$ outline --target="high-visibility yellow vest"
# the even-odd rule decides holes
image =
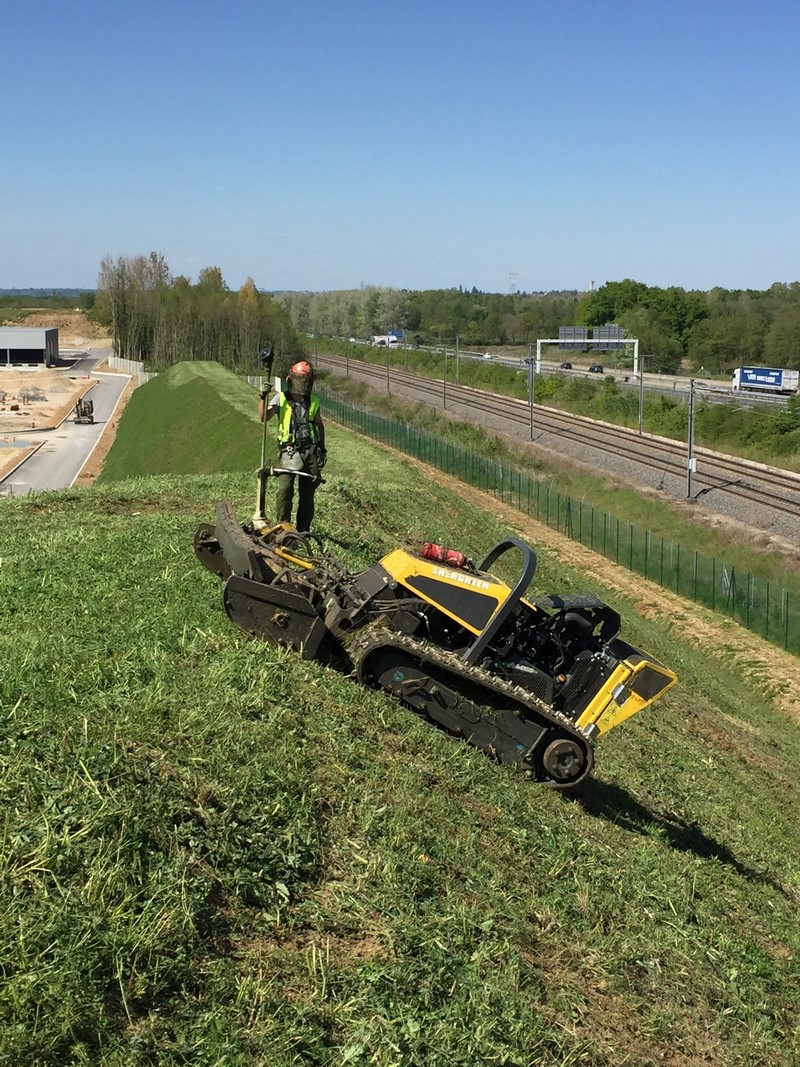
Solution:
[[[293,423],[293,405],[286,392],[281,392],[280,397],[280,403],[278,424],[278,443],[280,447],[294,443],[295,439]],[[319,410],[319,398],[312,393],[308,403],[308,418],[309,428],[312,444],[317,442],[319,434],[318,429],[314,421]]]

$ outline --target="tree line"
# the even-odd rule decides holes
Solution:
[[[776,283],[766,290],[730,290],[716,288],[706,292],[675,287],[661,288],[628,279],[606,284],[586,294],[573,291],[498,294],[463,288],[416,291],[366,286],[356,290],[276,294],[298,331],[361,339],[396,328],[404,330],[417,343],[454,343],[457,337],[466,346],[522,345],[558,336],[559,327],[573,325],[593,327],[615,322],[624,328],[627,336],[639,338],[641,353],[653,356],[652,369],[670,372],[682,365],[711,374],[728,372],[736,366],[753,364],[800,369],[800,283]]]
[[[639,352],[652,358],[648,368],[668,372],[683,366],[707,374],[727,373],[736,366],[753,364],[800,369],[800,283],[776,283],[766,290],[687,290],[677,287],[660,288],[629,279],[606,283],[594,291],[487,293],[474,288],[411,290],[374,286],[322,292],[262,292],[250,277],[236,293],[229,289],[218,266],[202,269],[195,283],[184,276],[173,277],[163,256],[153,251],[147,256],[105,258],[100,266],[92,316],[110,327],[116,351],[124,357],[164,365],[191,359],[214,359],[234,370],[252,368],[257,351],[269,343],[275,346],[278,370],[285,359],[304,355],[306,335],[361,339],[403,329],[408,340],[422,344],[454,344],[457,338],[464,347],[534,344],[538,339],[557,337],[560,326],[599,326],[614,322],[624,328],[626,336],[639,338]]]
[[[203,268],[194,284],[187,276],[172,276],[165,258],[155,251],[146,256],[105,257],[101,263],[92,318],[109,327],[115,352],[125,358],[163,367],[187,360],[215,360],[236,372],[257,372],[257,353],[271,343],[275,349],[277,372],[284,371],[289,362],[304,351],[285,308],[268,293],[260,292],[249,277],[238,291],[230,291],[219,267]]]
[[[653,353],[664,361],[675,364],[685,359],[693,369],[704,368],[710,372],[729,371],[737,366],[753,364],[799,369],[800,365],[800,283],[776,283],[766,290],[730,290],[715,288],[707,292],[685,290],[675,287],[662,289],[631,280],[608,283],[583,298],[579,307],[580,322],[589,326],[615,320],[640,341],[640,351]]]
[[[413,340],[420,343],[453,343],[457,336],[466,345],[520,344],[542,337],[558,336],[558,326],[574,323],[579,300],[578,292],[564,292],[532,295],[483,293],[475,289],[400,290],[388,287],[364,286],[358,289],[321,292],[280,292],[276,294],[298,331],[337,337],[354,337],[361,339],[401,328]]]
[[[25,309],[30,309],[32,301],[37,299],[46,310],[71,310],[75,308],[82,310],[89,310],[93,307],[95,295],[93,290],[87,290],[66,288],[57,290],[33,288],[29,289],[0,289],[0,310],[10,309],[14,310]]]

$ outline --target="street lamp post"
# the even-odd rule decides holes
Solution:
[[[455,356],[456,370],[455,380],[457,387],[460,383],[459,374],[459,336],[457,335],[455,340],[456,340]]]
[[[642,356],[639,365],[639,400],[638,423],[638,432],[640,436],[643,434],[643,413],[644,391],[644,356]]]

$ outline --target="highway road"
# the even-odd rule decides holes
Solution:
[[[567,361],[572,361],[572,369],[562,369],[560,360],[542,358],[536,370],[537,375],[561,374],[594,382],[602,381],[605,376],[613,377],[619,389],[638,392],[642,387],[649,393],[660,393],[668,396],[687,395],[690,387],[690,378],[683,375],[660,374],[645,369],[642,383],[630,367],[615,367],[608,364],[602,374],[588,372],[587,354],[577,355],[567,351],[563,354]],[[762,406],[773,407],[787,405],[787,396],[750,390],[733,391],[728,382],[701,376],[694,378],[696,400],[711,403],[736,403],[743,407]],[[387,348],[378,346],[374,352],[394,353],[391,357],[392,366],[399,366],[402,352],[408,350],[425,351],[439,356],[449,364],[449,374],[455,378],[457,362],[480,362],[491,359],[493,364],[524,372],[528,371],[527,358],[504,357],[501,351],[488,354],[444,347],[423,346],[413,349],[409,346],[398,345]],[[602,365],[607,353],[598,353],[598,362]],[[529,357],[536,367],[535,354]],[[369,345],[358,340],[355,344]],[[645,355],[644,360],[653,358]]]
[[[26,435],[34,444],[41,436],[42,444],[32,455],[0,482],[0,495],[21,496],[45,490],[66,488],[72,485],[80,473],[113,415],[129,379],[127,375],[98,373],[93,368],[110,354],[108,349],[94,349],[76,359],[64,372],[72,376],[90,375],[98,381],[87,395],[94,403],[94,423],[76,425],[71,414],[55,429]]]

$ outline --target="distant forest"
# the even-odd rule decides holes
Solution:
[[[306,335],[362,339],[401,328],[412,343],[454,345],[457,338],[463,348],[534,344],[538,338],[557,337],[560,326],[621,325],[627,336],[639,338],[639,352],[652,358],[648,366],[668,373],[682,366],[709,374],[730,372],[736,366],[753,364],[800,369],[800,282],[777,283],[765,290],[731,290],[716,288],[707,292],[650,286],[631,279],[606,283],[594,291],[488,293],[463,287],[420,291],[374,286],[323,292],[263,292],[249,277],[239,291],[230,291],[218,266],[203,269],[195,282],[183,276],[173,276],[163,256],[153,251],[149,256],[106,258],[100,265],[97,290],[0,290],[0,309],[18,310],[34,297],[51,308],[82,307],[111,328],[116,350],[126,357],[167,364],[185,359],[215,359],[234,369],[252,363],[260,347],[273,342],[279,357],[302,353]]]
[[[24,289],[16,288],[6,289],[0,288],[0,307],[17,306],[21,303],[30,303],[31,298],[48,301],[50,306],[62,308],[80,306],[77,301],[89,299],[89,307],[94,300],[94,290],[71,288],[36,288]]]
[[[375,287],[319,293],[286,293],[277,295],[298,331],[359,338],[401,327],[416,343],[454,343],[457,337],[463,346],[530,345],[540,338],[558,337],[559,327],[572,325],[592,327],[615,323],[624,328],[626,336],[639,338],[641,353],[653,356],[652,369],[669,373],[684,363],[711,374],[731,371],[736,366],[753,364],[800,369],[800,283],[775,284],[765,291],[714,289],[708,292],[690,291],[675,287],[663,289],[629,279],[607,283],[590,293],[569,292],[492,294],[463,289],[409,291]]]

